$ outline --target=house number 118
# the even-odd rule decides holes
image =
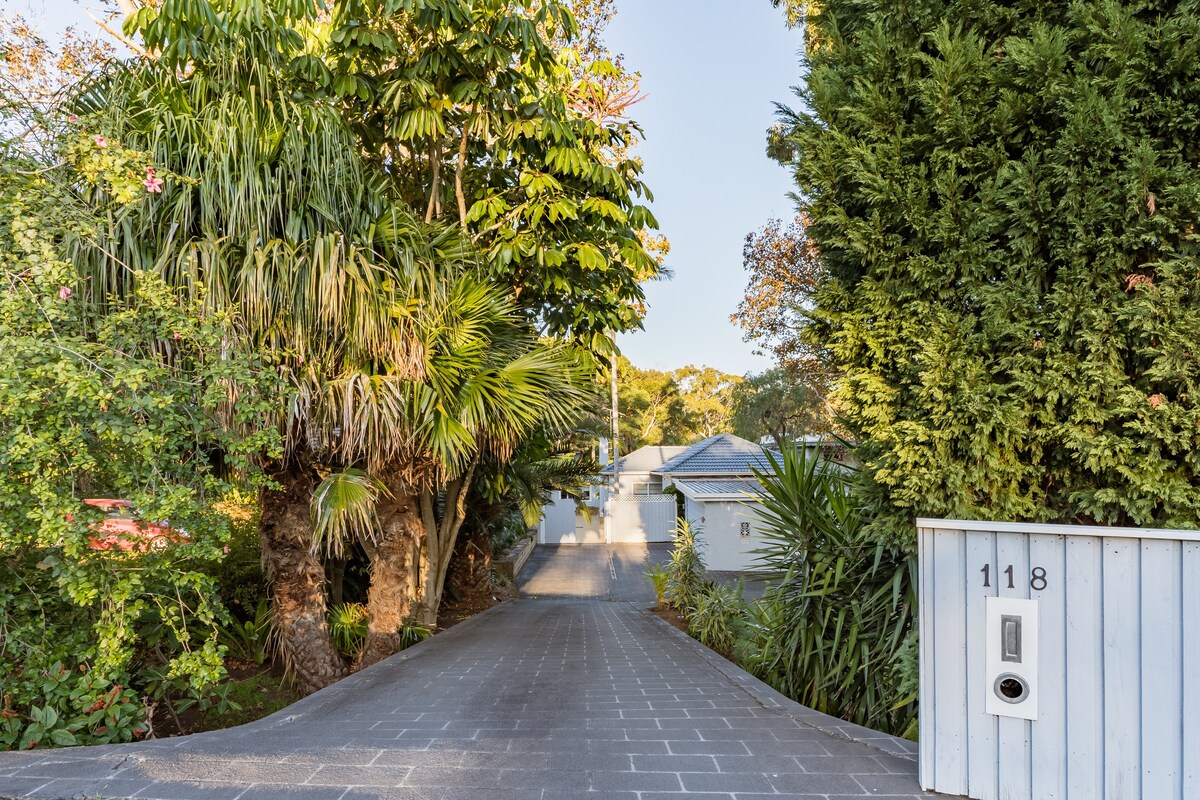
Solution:
[[[1030,588],[1036,591],[1041,591],[1047,589],[1047,570],[1041,566],[1032,568],[1029,582]],[[1007,588],[1011,589],[1015,588],[1014,579],[1014,566],[1010,564],[1002,573],[1007,576]],[[990,588],[991,564],[985,564],[981,569],[983,576],[983,584],[984,588]]]

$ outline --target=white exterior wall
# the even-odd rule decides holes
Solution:
[[[920,572],[920,771],[922,788],[983,800],[1193,800],[1200,797],[1200,532],[1120,529],[918,520]],[[992,689],[986,675],[985,611],[989,596],[1037,600],[1037,635],[1036,680],[1037,712],[1034,720],[988,714],[984,705]]]
[[[689,521],[702,526],[703,556],[707,569],[715,571],[752,571],[759,568],[752,552],[764,545],[760,524],[755,513],[756,502],[721,500],[699,502],[687,498],[686,514]],[[740,535],[741,523],[748,523],[750,536],[746,537]]]

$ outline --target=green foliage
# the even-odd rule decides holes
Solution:
[[[596,351],[611,347],[608,331],[638,328],[644,305],[639,282],[659,275],[659,265],[647,251],[642,237],[658,225],[640,199],[651,196],[641,179],[642,163],[626,154],[641,132],[618,108],[597,107],[605,78],[594,69],[572,71],[571,53],[560,46],[573,42],[578,28],[567,6],[555,0],[441,0],[437,2],[390,4],[345,0],[335,5],[327,53],[308,56],[305,66],[315,82],[346,108],[365,149],[385,163],[408,207],[427,220],[454,216],[487,255],[491,274],[515,290],[521,303],[552,335],[571,338]]]
[[[666,608],[669,604],[667,598],[667,594],[671,573],[669,569],[666,565],[656,564],[644,571],[644,575],[650,582],[654,588],[656,599],[656,607],[661,608]]]
[[[221,562],[212,566],[208,573],[217,583],[222,603],[237,620],[250,621],[256,618],[260,601],[266,597],[266,579],[262,566],[262,556],[259,535],[259,508],[250,497],[240,497],[235,495],[215,504],[215,508],[229,519],[230,535],[225,547],[229,548]]]
[[[805,449],[785,448],[779,460],[772,458],[772,472],[760,475],[764,488],[760,517],[766,543],[759,553],[761,567],[773,584],[751,615],[743,666],[779,691],[816,710],[899,735],[909,731],[916,716],[916,698],[910,683],[900,680],[910,668],[914,626],[916,559],[875,541],[867,527],[858,474],[805,453]]]
[[[433,635],[432,629],[428,627],[414,623],[407,623],[401,627],[399,632],[401,649],[405,649],[421,642]]]
[[[745,603],[739,586],[727,586],[708,580],[694,596],[685,611],[690,634],[706,646],[728,657],[732,655],[744,625],[745,615]]]
[[[707,367],[686,366],[668,371],[638,368],[622,356],[618,361],[618,382],[620,401],[620,447],[623,455],[646,445],[672,445],[690,443],[727,430],[730,424],[732,398],[742,378]]]
[[[226,648],[226,656],[245,662],[261,665],[267,660],[270,653],[273,636],[273,626],[270,605],[264,596],[259,600],[253,618],[245,621],[235,618],[229,623],[218,627],[218,643]]]
[[[274,451],[279,435],[259,424],[278,399],[276,382],[265,362],[229,344],[238,338],[231,316],[204,312],[202,301],[173,291],[149,274],[127,270],[130,293],[99,319],[82,299],[81,281],[63,257],[66,240],[91,234],[100,215],[153,201],[147,194],[108,196],[100,206],[82,201],[76,191],[90,192],[86,180],[66,179],[62,166],[43,166],[60,148],[52,137],[49,153],[27,150],[25,142],[7,142],[0,156],[0,396],[0,583],[5,746],[59,744],[127,741],[145,732],[140,698],[153,695],[157,673],[179,682],[192,694],[202,695],[224,675],[214,627],[224,615],[211,575],[223,556],[230,522],[212,506],[236,484],[257,485],[251,454]],[[90,496],[128,499],[146,523],[163,522],[187,538],[162,551],[92,549],[101,512],[81,502]]]
[[[666,568],[668,573],[667,584],[667,591],[672,607],[683,610],[690,608],[695,604],[695,599],[709,582],[700,551],[703,539],[700,526],[685,520],[680,520],[677,525],[669,563]]]
[[[803,111],[785,112],[771,138],[771,152],[793,167],[811,236],[829,269],[811,314],[810,341],[827,347],[844,374],[836,398],[873,484],[874,535],[887,543],[913,547],[913,515],[1186,527],[1200,524],[1200,244],[1195,228],[1200,214],[1200,82],[1196,82],[1194,48],[1200,25],[1194,8],[1092,0],[1059,4],[936,2],[903,6],[879,1],[831,0],[808,8]]]
[[[771,436],[777,448],[797,436],[827,432],[831,424],[824,402],[810,383],[796,378],[784,369],[775,368],[756,375],[750,375],[734,388],[731,399],[733,433],[752,441],[758,441],[765,436]]]
[[[529,529],[526,525],[526,520],[519,511],[504,516],[500,522],[492,528],[490,538],[491,553],[494,558],[502,556],[520,541],[527,539],[530,535]]]
[[[343,656],[352,657],[356,656],[365,644],[368,632],[369,614],[366,606],[360,603],[345,603],[331,607],[329,614],[329,629],[335,647]]]

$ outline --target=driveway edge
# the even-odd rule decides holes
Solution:
[[[629,602],[632,607],[674,636],[683,641],[711,666],[764,707],[776,710],[802,724],[836,737],[868,746],[883,753],[916,762],[918,757],[917,743],[839,719],[807,707],[787,697],[677,628],[648,610]]]

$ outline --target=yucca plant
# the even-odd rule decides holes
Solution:
[[[916,714],[916,699],[899,685],[897,663],[914,627],[916,559],[873,540],[866,530],[857,473],[796,448],[785,448],[780,458],[771,457],[771,470],[758,475],[764,487],[759,514],[767,543],[759,552],[760,562],[775,584],[759,604],[749,624],[752,635],[745,662],[748,669],[788,696],[814,709],[874,728],[900,734],[909,731]]]
[[[671,574],[668,568],[664,565],[654,565],[648,569],[643,573],[653,586],[656,597],[656,604],[659,609],[669,607],[669,602],[667,598],[667,589]]]
[[[667,592],[671,598],[672,604],[678,609],[684,610],[692,606],[695,598],[708,581],[707,574],[700,551],[703,544],[701,527],[686,520],[681,520],[677,526],[670,560],[667,566]]]

